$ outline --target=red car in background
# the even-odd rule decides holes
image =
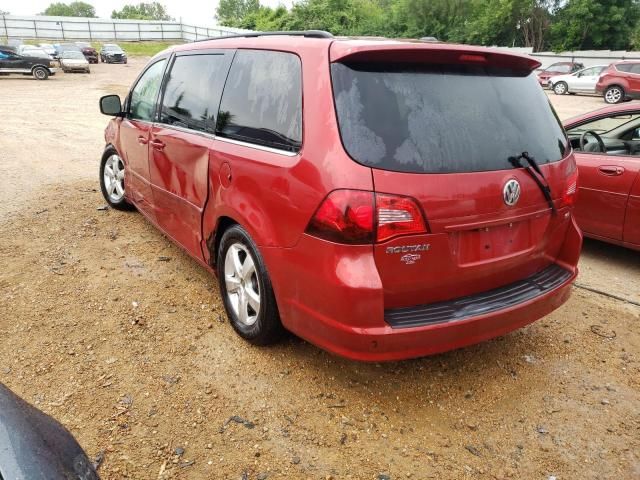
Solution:
[[[575,72],[584,68],[584,66],[582,63],[572,62],[558,62],[551,65],[538,73],[538,81],[541,86],[545,87],[549,86],[549,79],[555,76],[562,75],[570,74]]]
[[[106,147],[101,161],[100,184],[107,203],[117,209],[133,206],[219,278],[220,292],[231,324],[238,334],[254,344],[272,343],[286,329],[325,349],[353,359],[376,361],[417,357],[473,344],[520,328],[555,310],[569,298],[583,238],[572,216],[578,170],[564,132],[533,72],[540,64],[531,58],[483,48],[439,43],[338,39],[325,32],[311,31],[243,35],[175,46],[155,56],[137,79],[123,106],[116,95],[101,98],[101,112],[114,116],[105,132]]]
[[[574,149],[579,171],[579,188],[576,203],[575,215],[579,225],[586,236],[634,249],[640,250],[640,104],[627,104],[609,107],[567,120],[565,126]]]
[[[612,64],[602,72],[596,86],[596,92],[603,95],[605,102],[609,104],[617,104],[629,99],[640,98],[640,61],[619,61]]]
[[[96,49],[88,42],[75,42],[75,44],[81,51],[88,62],[92,64],[98,64],[98,53]]]

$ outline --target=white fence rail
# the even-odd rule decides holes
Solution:
[[[532,53],[532,49],[528,48],[500,48],[502,49],[529,55],[535,58],[543,64],[541,68],[545,68],[556,62],[569,62],[569,61],[582,63],[586,67],[598,65],[606,65],[619,60],[640,60],[640,52],[634,51],[621,51],[601,50],[579,51],[571,51],[555,53],[553,52],[540,52]]]
[[[27,17],[23,16],[4,15],[0,17],[0,38],[17,39],[69,40],[130,41],[192,41],[209,37],[222,36],[242,32],[243,30],[219,26],[196,26],[178,22],[127,20],[75,17],[31,16]]]

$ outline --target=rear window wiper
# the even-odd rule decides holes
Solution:
[[[553,201],[550,187],[536,160],[525,151],[520,154],[521,155],[509,157],[509,162],[516,168],[524,168],[533,179],[540,189],[543,194],[553,213],[556,214],[557,212]],[[528,165],[526,166],[522,164],[521,159],[527,160]]]

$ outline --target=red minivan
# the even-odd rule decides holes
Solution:
[[[173,47],[155,56],[141,74],[122,105],[116,95],[101,98],[101,112],[115,117],[107,126],[100,176],[103,193],[110,206],[122,210],[133,206],[219,278],[220,292],[232,326],[244,338],[258,345],[276,341],[286,329],[327,350],[353,359],[375,361],[417,357],[473,344],[519,328],[555,310],[569,298],[583,239],[572,214],[578,176],[575,161],[563,129],[535,77],[536,60],[505,52],[467,46],[406,41],[337,39],[325,32],[309,31],[227,37]]]

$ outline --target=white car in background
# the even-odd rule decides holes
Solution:
[[[81,51],[67,50],[62,52],[59,59],[60,65],[64,73],[75,71],[80,71],[90,73],[90,67],[89,63],[84,56]]]
[[[52,44],[45,43],[41,43],[37,45],[43,50],[52,58],[54,58],[56,51]]]
[[[592,66],[582,69],[570,74],[556,76],[549,79],[549,87],[558,95],[582,93],[587,94],[595,94],[598,80],[601,73],[608,65]]]
[[[22,56],[34,57],[41,58],[47,58],[52,59],[42,48],[36,46],[30,45],[20,45],[17,49],[17,53]]]

